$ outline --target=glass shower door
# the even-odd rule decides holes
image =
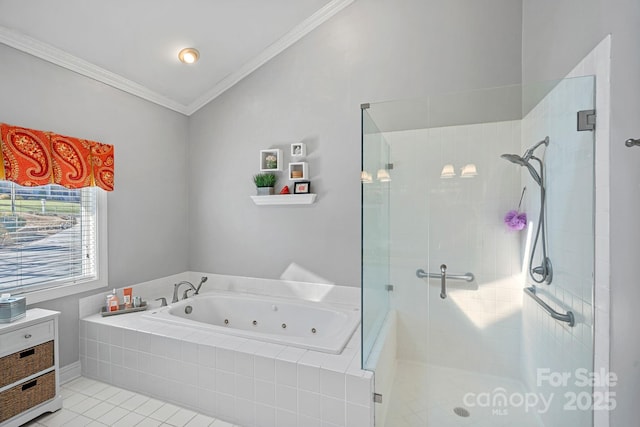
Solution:
[[[389,274],[389,203],[390,177],[388,169],[389,161],[389,147],[383,135],[364,107],[362,113],[362,145],[368,148],[362,151],[361,183],[362,187],[362,268],[361,272],[362,282],[362,321],[361,325],[362,337],[362,366],[372,369],[368,364],[370,354],[389,309],[389,299],[387,287],[390,283]]]
[[[595,77],[589,76],[562,80],[539,102],[528,113],[523,120],[523,147],[549,135],[550,141],[543,153],[545,168],[546,198],[545,212],[549,255],[553,271],[551,283],[536,284],[531,274],[527,274],[526,287],[535,286],[537,295],[557,312],[564,314],[570,311],[575,318],[575,326],[554,319],[534,299],[526,295],[523,303],[522,350],[523,369],[522,377],[527,389],[552,400],[546,408],[538,414],[544,426],[561,425],[592,426],[593,422],[591,399],[593,388],[583,377],[593,372],[594,281],[595,261],[594,181],[595,149],[594,131],[578,130],[576,125],[579,112],[589,112],[595,108]],[[531,259],[534,267],[542,264],[542,251],[538,250]],[[528,209],[538,210],[540,198],[531,196]],[[566,380],[555,381],[559,376]]]

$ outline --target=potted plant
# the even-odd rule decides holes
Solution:
[[[274,189],[277,179],[276,175],[272,173],[262,173],[260,174],[254,175],[253,179],[256,186],[258,195],[274,195]]]
[[[278,167],[277,162],[277,158],[274,154],[270,154],[265,157],[265,165],[267,169],[277,169]]]

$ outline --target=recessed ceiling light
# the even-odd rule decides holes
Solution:
[[[192,64],[198,61],[199,57],[199,52],[197,49],[193,48],[184,48],[186,49],[182,49],[179,53],[178,56],[181,62],[188,64]]]

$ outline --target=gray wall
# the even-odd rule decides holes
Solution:
[[[108,197],[109,282],[112,287],[119,287],[181,272],[187,269],[187,236],[186,147],[188,118],[183,116],[0,44],[0,122],[92,139],[115,145],[116,166],[115,189]],[[78,361],[78,300],[81,294],[69,297],[40,304],[39,307],[55,309],[62,312],[60,323],[61,366]]]
[[[189,146],[190,230],[190,266],[191,270],[276,278],[292,261],[335,283],[358,286],[360,281],[360,103],[416,97],[449,92],[519,83],[521,78],[521,3],[510,0],[454,0],[450,1],[400,0],[359,0],[191,117]],[[309,206],[254,206],[248,195],[256,194],[250,177],[257,172],[259,149],[282,148],[288,153],[290,142],[307,142],[312,191],[319,194],[317,204]],[[278,188],[288,183],[282,173]]]
[[[637,285],[637,255],[640,251],[640,228],[635,220],[640,209],[640,149],[625,148],[624,141],[628,138],[640,138],[640,56],[637,51],[640,38],[640,2],[633,0],[523,0],[523,81],[528,82],[562,77],[608,33],[612,33],[611,92],[611,145],[610,149],[611,173],[610,217],[611,273],[611,371],[616,373],[619,379],[618,385],[611,390],[617,393],[617,408],[609,415],[612,427],[625,427],[638,424],[637,404],[640,393],[640,342],[638,336],[640,289]]]

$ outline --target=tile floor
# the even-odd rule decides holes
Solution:
[[[79,427],[83,426],[100,427],[108,426],[119,427],[129,427],[133,426],[146,427],[166,426],[181,427],[235,427],[232,424],[165,402],[87,378],[81,377],[62,385],[61,392],[63,399],[63,408],[55,413],[44,414],[27,424],[27,426],[66,427]]]
[[[517,380],[438,366],[399,361],[392,390],[386,421],[383,426],[390,427],[541,427],[542,425],[537,415],[531,411],[527,412],[521,407],[510,407],[494,412],[492,408],[479,406],[468,409],[469,417],[457,416],[452,409],[464,406],[464,397],[468,392],[477,396],[481,393],[492,392],[500,388],[508,395],[515,393],[520,394],[524,392],[524,386]]]

